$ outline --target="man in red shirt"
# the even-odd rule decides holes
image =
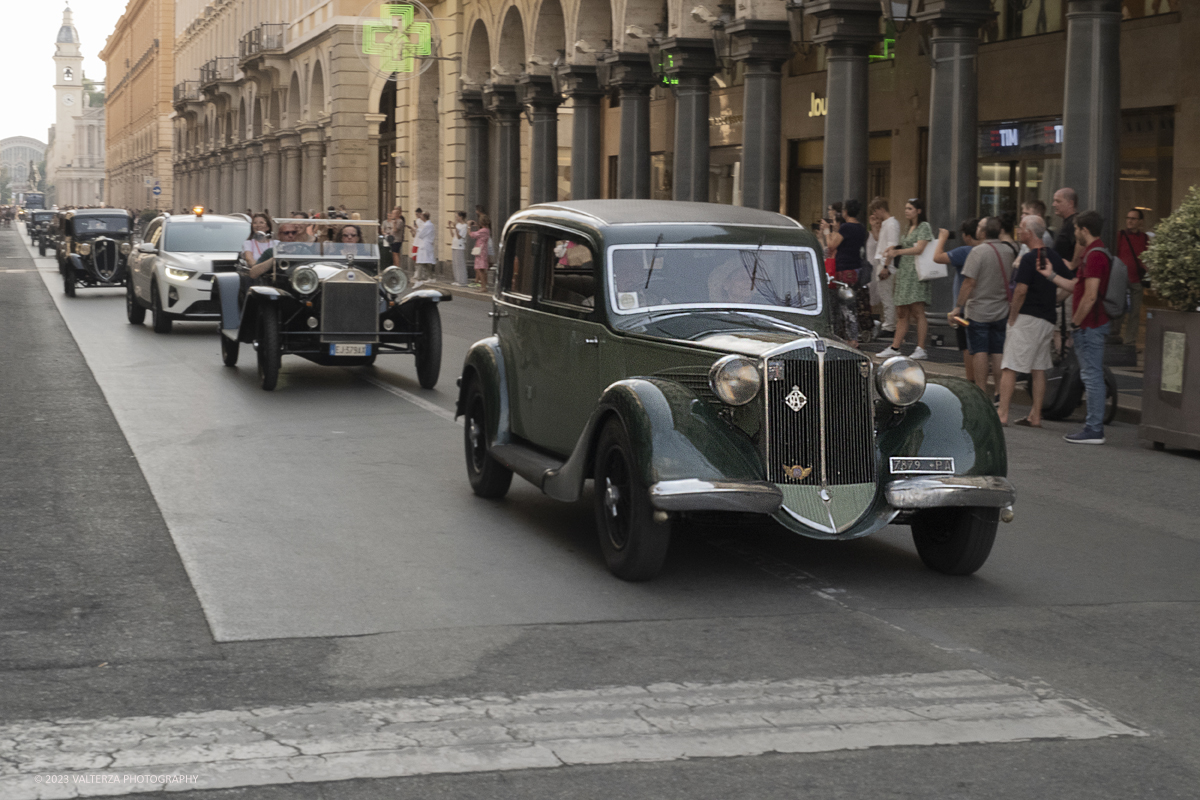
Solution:
[[[1056,274],[1048,263],[1039,269],[1040,273],[1059,287],[1073,292],[1074,349],[1080,365],[1081,378],[1087,394],[1087,409],[1085,425],[1079,432],[1063,436],[1070,443],[1104,445],[1103,419],[1106,391],[1103,373],[1103,360],[1105,340],[1110,327],[1110,320],[1105,312],[1103,300],[1107,290],[1111,261],[1101,250],[1104,246],[1099,237],[1104,223],[1096,211],[1087,211],[1078,215],[1075,220],[1077,242],[1081,248],[1081,264],[1074,279],[1068,279]]]
[[[1144,212],[1135,206],[1126,213],[1125,228],[1118,233],[1117,255],[1127,267],[1131,304],[1123,325],[1122,340],[1125,345],[1135,345],[1141,320],[1141,309],[1143,290],[1141,281],[1145,278],[1146,270],[1141,258],[1148,245],[1151,237],[1142,230]]]

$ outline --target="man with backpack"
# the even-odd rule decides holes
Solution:
[[[1074,347],[1087,397],[1086,421],[1083,429],[1063,437],[1069,443],[1100,445],[1105,443],[1103,421],[1106,392],[1103,371],[1105,339],[1110,329],[1109,289],[1121,284],[1121,306],[1124,300],[1125,266],[1106,250],[1100,238],[1103,220],[1096,211],[1084,211],[1074,219],[1077,242],[1082,249],[1081,264],[1074,279],[1069,279],[1057,274],[1049,263],[1039,266],[1038,271],[1057,286],[1073,293],[1073,313],[1072,318]]]

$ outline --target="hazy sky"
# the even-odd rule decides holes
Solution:
[[[0,51],[3,55],[3,77],[0,81],[0,139],[18,135],[33,137],[45,143],[48,128],[54,121],[54,45],[66,4],[60,0],[0,0]],[[126,5],[126,0],[73,0],[71,4],[75,26],[80,35],[85,74],[90,79],[105,80],[105,68],[98,56]]]

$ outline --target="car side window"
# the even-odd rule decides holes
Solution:
[[[157,221],[152,224],[150,229],[147,233],[146,241],[157,247],[164,227],[162,223]]]
[[[596,259],[588,243],[581,237],[563,233],[544,234],[542,248],[543,268],[542,299],[549,302],[591,309],[595,304],[596,276],[595,271]]]
[[[509,236],[504,249],[504,272],[503,291],[532,298],[535,284],[535,260],[537,235],[527,230],[518,230]]]

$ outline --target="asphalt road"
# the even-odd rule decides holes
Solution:
[[[553,705],[564,691],[585,698],[556,717],[589,754],[521,767],[475,750],[444,768],[386,767],[330,757],[259,780],[235,779],[197,796],[226,798],[525,797],[1200,797],[1200,528],[1194,520],[1200,457],[1140,446],[1133,426],[1112,426],[1106,447],[1069,447],[1058,438],[1076,423],[1008,430],[1011,474],[1019,492],[1016,521],[1002,528],[990,561],[971,579],[946,578],[921,567],[905,527],[847,544],[798,539],[772,527],[695,529],[675,542],[663,577],[646,585],[620,583],[604,570],[586,502],[567,506],[547,500],[518,479],[504,502],[474,498],[463,475],[460,427],[450,420],[456,367],[470,343],[488,332],[487,304],[463,296],[444,306],[445,352],[439,389],[419,390],[409,357],[382,359],[374,370],[331,369],[287,358],[276,393],[256,389],[251,351],[237,370],[221,367],[214,326],[178,324],[168,337],[125,323],[120,292],[90,291],[65,299],[51,259],[34,259],[15,231],[0,235],[0,702],[0,796],[37,771],[65,768],[63,730],[95,737],[108,755],[151,717],[155,726],[208,724],[269,707],[287,719],[319,704],[323,721],[400,702],[480,710],[489,720],[513,704]],[[680,701],[693,728],[710,695],[798,681],[821,705],[860,686],[869,718],[830,722],[841,738],[823,750],[704,727],[704,747],[674,751],[613,728],[629,723],[614,697],[672,686],[707,697]],[[978,689],[938,699],[968,716],[956,726],[896,728],[899,704],[882,689],[902,675],[935,680],[969,673]],[[1065,723],[1040,726],[1005,697],[1029,704],[1060,702]],[[321,721],[306,728],[314,737],[344,740],[346,723]],[[248,755],[222,742],[204,756],[225,765]],[[1115,734],[1074,733],[1098,719]],[[92,767],[138,764],[106,755]],[[460,726],[454,743],[474,745]]]

